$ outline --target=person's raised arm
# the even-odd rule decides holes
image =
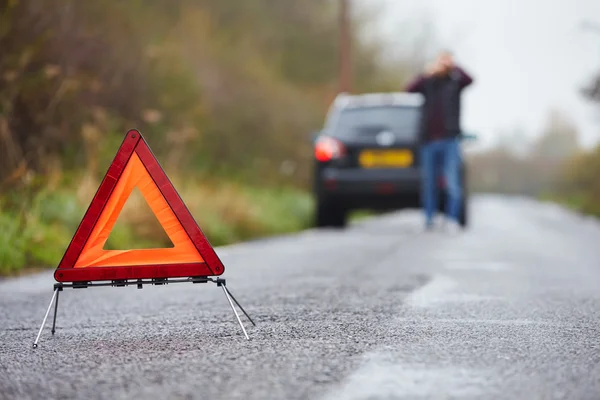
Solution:
[[[425,77],[423,74],[419,74],[411,81],[406,85],[405,90],[405,91],[409,92],[418,93],[422,93],[424,87]]]
[[[438,60],[427,67],[424,72],[417,75],[413,80],[409,82],[405,89],[408,92],[413,92],[423,93],[425,89],[425,84],[428,79],[442,72],[442,66]]]
[[[458,80],[461,87],[462,88],[466,87],[472,84],[474,80],[472,76],[465,71],[465,70],[458,66],[454,66],[454,72],[456,75]]]

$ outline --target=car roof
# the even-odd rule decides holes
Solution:
[[[422,94],[418,93],[404,92],[375,92],[355,95],[345,93],[341,93],[336,96],[327,113],[325,126],[333,126],[341,110],[391,106],[399,106],[420,108],[424,102],[424,98]]]
[[[340,93],[335,99],[332,105],[332,109],[358,108],[384,106],[398,106],[419,107],[424,103],[424,98],[420,93],[400,92],[376,92],[354,95],[346,93]]]

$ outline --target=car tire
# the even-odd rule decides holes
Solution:
[[[469,193],[467,189],[467,185],[464,185],[461,208],[461,211],[459,221],[460,226],[464,229],[466,229],[469,225]]]
[[[318,228],[326,227],[329,226],[331,218],[330,209],[327,203],[320,199],[317,199],[315,211],[315,221],[314,225]]]
[[[347,223],[347,220],[348,210],[343,207],[340,205],[336,205],[336,206],[332,208],[333,214],[333,221],[332,225],[333,227],[342,229],[346,227]]]
[[[459,220],[459,225],[464,229],[468,228],[469,222],[469,191],[468,178],[466,166],[463,162],[461,169],[461,176],[462,188],[463,190],[462,195],[461,210]]]
[[[317,201],[315,213],[315,226],[318,228],[329,227],[344,228],[347,223],[347,210],[343,208],[339,205],[329,200],[319,198]]]
[[[460,226],[467,229],[469,220],[468,219],[468,201],[467,196],[464,196],[462,201],[461,210],[459,221]]]

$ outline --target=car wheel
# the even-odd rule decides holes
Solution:
[[[437,209],[438,212],[445,215],[446,213],[446,208],[447,194],[445,190],[440,190],[440,195],[438,196]]]
[[[339,205],[329,200],[321,199],[317,199],[315,218],[315,223],[316,227],[331,227],[344,228],[347,223],[347,210],[343,208]]]
[[[468,201],[466,197],[466,196],[462,199],[461,211],[459,220],[459,224],[465,229],[468,225]]]
[[[466,184],[464,187],[465,187],[462,198],[461,211],[460,216],[459,223],[463,228],[467,228],[469,224],[469,193],[467,190]]]
[[[469,198],[468,185],[466,171],[464,164],[462,170],[463,192],[461,210],[459,221],[459,223],[463,229],[467,228],[469,223]]]
[[[345,228],[347,224],[347,220],[348,210],[339,205],[334,206],[336,207],[332,207],[332,226],[338,228]]]
[[[319,228],[329,226],[331,223],[331,208],[328,203],[321,199],[317,199],[317,202],[315,212],[315,226]]]

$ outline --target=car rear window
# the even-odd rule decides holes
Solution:
[[[399,140],[416,140],[418,137],[420,117],[420,108],[416,107],[402,106],[378,106],[372,107],[350,108],[342,110],[336,117],[332,127],[333,136],[344,137],[361,138],[371,135],[375,135],[384,130],[393,132]]]

